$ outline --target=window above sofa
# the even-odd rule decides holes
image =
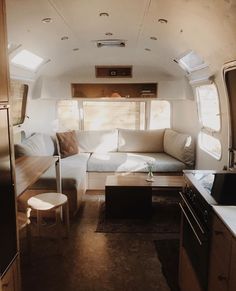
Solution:
[[[116,100],[118,101],[92,101],[62,100],[57,102],[58,128],[60,130],[71,130],[75,129],[88,130],[104,130],[116,128],[135,129],[153,129],[170,128],[170,103],[167,101],[157,100],[127,101]]]

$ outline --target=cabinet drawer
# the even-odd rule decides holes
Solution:
[[[221,265],[229,265],[231,252],[231,246],[232,236],[228,229],[226,227],[220,220],[219,218],[215,216],[213,222],[213,228],[212,235],[211,248],[213,253],[216,258],[220,258],[220,261]]]

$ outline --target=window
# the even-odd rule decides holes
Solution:
[[[217,89],[215,85],[216,84],[208,84],[210,85],[206,85],[200,86],[196,88],[197,98],[198,108],[199,118],[202,125],[202,126],[212,130],[219,131],[220,129],[220,118],[219,99]]]
[[[77,101],[73,100],[60,100],[62,101],[58,101],[57,107],[58,125],[58,130],[62,131],[71,130],[78,130],[79,128],[79,112],[78,105]]]
[[[23,67],[32,71],[36,71],[41,64],[42,64],[44,60],[40,57],[27,50],[22,50],[14,56],[11,60],[12,63],[19,66]]]
[[[26,106],[28,91],[28,85],[24,84],[17,80],[10,80],[10,88],[12,104],[11,108],[12,108],[11,112],[12,120],[12,124],[15,125],[19,125],[23,123],[25,118],[26,112]]]
[[[170,104],[168,101],[146,100],[139,101],[119,100],[116,101],[92,101],[62,100],[57,103],[58,127],[59,130],[81,129],[86,130],[103,130],[116,128],[137,129],[144,129],[149,128],[151,129],[170,128]]]
[[[83,102],[84,127],[84,130],[89,130],[110,129],[115,128],[138,129],[144,129],[145,123],[145,102],[132,102],[128,101],[118,102],[120,101],[112,102],[103,102],[89,101],[87,102]]]
[[[176,59],[175,60],[179,65],[180,67],[189,73],[191,73],[193,72],[204,68],[208,66],[207,65],[204,61],[202,57],[192,50],[188,52]]]
[[[201,132],[200,131],[199,138],[199,145],[201,148],[202,149],[217,159],[220,159],[221,157],[221,145],[220,141],[216,138],[205,133]]]
[[[200,148],[219,160],[221,156],[221,145],[219,140],[215,137],[213,135],[219,131],[221,126],[220,113],[219,98],[217,89],[215,83],[200,86],[196,88],[197,101],[198,107],[198,112],[199,120],[202,126],[202,129],[199,135],[199,144]]]
[[[161,101],[153,100],[151,101],[150,116],[150,129],[155,129],[170,128],[170,103],[167,101]]]

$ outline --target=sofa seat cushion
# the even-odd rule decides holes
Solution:
[[[90,158],[88,162],[88,166],[87,171],[90,172],[148,172],[146,163],[151,160],[154,164],[153,169],[154,172],[177,172],[181,171],[186,168],[186,165],[182,162],[164,153],[124,153],[118,152],[116,153],[93,153]]]
[[[89,158],[90,154],[86,153],[82,153],[67,157],[61,160],[61,167],[62,187],[62,191],[66,189],[79,189],[80,185],[83,184],[84,180],[86,176],[87,162]],[[55,166],[51,166],[41,177],[31,188],[34,189],[55,189],[56,185],[56,177]]]

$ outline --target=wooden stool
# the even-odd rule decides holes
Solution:
[[[68,201],[67,196],[61,193],[44,193],[31,197],[27,202],[30,208],[36,210],[37,216],[37,223],[38,235],[40,236],[42,224],[42,219],[43,213],[50,211],[55,211],[55,224],[57,228],[57,233],[59,241],[60,239],[60,225],[63,220],[64,220],[66,224],[66,228],[67,236],[68,238],[69,232],[69,214]]]

